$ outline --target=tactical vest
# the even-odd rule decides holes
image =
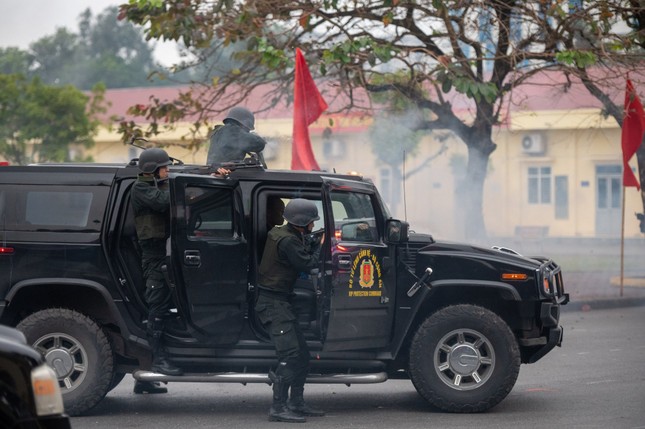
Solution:
[[[290,265],[288,261],[280,258],[278,247],[279,243],[284,239],[293,236],[301,240],[298,232],[291,230],[287,225],[279,227],[275,227],[269,231],[259,271],[259,284],[263,288],[283,293],[291,293],[298,274],[297,270]]]
[[[131,200],[135,218],[135,225],[138,239],[141,243],[150,240],[160,240],[164,241],[166,238],[167,225],[169,221],[169,209],[163,212],[154,210],[146,203],[149,199],[154,198],[152,194],[157,190],[154,181],[147,178],[139,177],[132,190],[132,195]]]

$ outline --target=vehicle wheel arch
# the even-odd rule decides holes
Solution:
[[[89,316],[107,331],[115,331],[121,335],[128,336],[129,330],[125,321],[116,307],[114,301],[105,287],[99,283],[82,279],[48,278],[44,279],[32,279],[16,283],[7,295],[6,299],[7,303],[2,322],[14,326],[21,320],[33,313],[48,308],[66,308]]]
[[[519,315],[517,305],[512,305],[513,302],[519,302],[520,297],[508,292],[508,288],[503,288],[490,285],[476,285],[466,280],[461,282],[453,281],[434,284],[431,290],[424,287],[422,301],[407,330],[402,344],[398,354],[402,354],[406,360],[411,342],[420,325],[432,314],[446,307],[462,304],[469,304],[479,306],[489,310],[501,317],[512,329],[516,326]]]

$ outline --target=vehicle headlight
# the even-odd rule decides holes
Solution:
[[[41,416],[59,414],[64,414],[64,406],[56,374],[53,369],[46,364],[42,364],[31,371],[31,381],[34,394],[37,415]]]
[[[552,276],[551,272],[549,270],[545,270],[542,274],[543,290],[545,294],[550,295],[554,293],[552,286],[553,285]]]

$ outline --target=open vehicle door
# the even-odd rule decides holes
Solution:
[[[231,344],[237,341],[244,325],[247,301],[248,244],[243,232],[244,222],[241,194],[237,181],[229,179],[224,180],[207,176],[183,176],[170,179],[174,220],[171,227],[171,279],[175,286],[175,293],[180,314],[185,318],[189,330],[194,337],[210,344]]]
[[[394,310],[395,270],[389,268],[393,259],[390,249],[383,239],[385,221],[379,205],[375,189],[369,184],[359,185],[355,182],[347,183],[341,179],[325,178],[325,208],[327,220],[327,229],[330,233],[331,257],[331,277],[326,276],[325,295],[330,302],[324,351],[381,348],[389,343]]]

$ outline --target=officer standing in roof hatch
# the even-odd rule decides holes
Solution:
[[[255,119],[253,113],[249,110],[243,107],[234,107],[228,113],[226,117],[223,121],[225,125],[216,127],[213,131],[210,137],[210,145],[207,158],[207,164],[211,166],[218,167],[224,163],[243,160],[247,153],[253,154],[257,154],[262,164],[266,167],[261,153],[267,143],[263,138],[251,132],[254,128],[255,124]]]
[[[142,266],[146,289],[144,297],[148,307],[147,336],[153,355],[151,371],[167,375],[180,375],[184,372],[168,360],[163,345],[164,322],[172,305],[170,288],[166,283],[161,269],[164,263],[166,254],[166,241],[169,231],[170,213],[170,197],[167,184],[168,170],[171,161],[166,151],[158,148],[150,148],[143,151],[139,157],[138,166],[140,173],[131,191],[131,202],[134,213],[136,230],[139,244],[142,251]],[[134,389],[135,393],[164,393],[168,391],[157,383],[137,382]]]

